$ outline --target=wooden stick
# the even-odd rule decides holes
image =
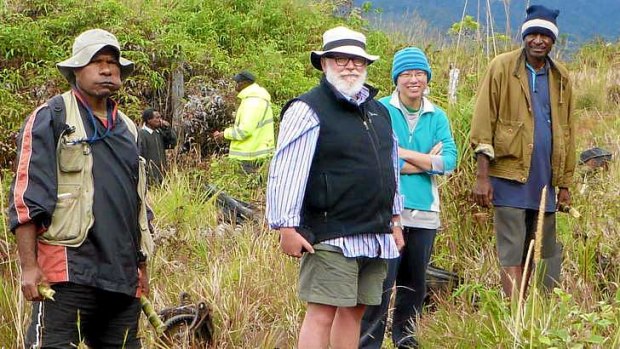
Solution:
[[[544,186],[541,192],[541,198],[538,212],[537,223],[537,227],[535,233],[535,244],[534,263],[538,264],[540,262],[542,253],[542,244],[544,233],[544,228],[543,230],[544,222],[545,210],[546,202],[547,186]]]
[[[141,296],[140,301],[144,314],[146,315],[149,322],[154,328],[158,336],[161,336],[166,329],[166,325],[162,321],[158,314],[156,313],[152,304],[146,296]]]

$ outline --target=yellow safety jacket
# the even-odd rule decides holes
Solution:
[[[86,138],[86,133],[75,95],[70,90],[62,95],[66,113],[65,123],[74,131],[69,134],[63,133],[58,141],[57,151],[58,165],[57,175],[58,181],[58,199],[52,216],[51,223],[47,230],[39,236],[40,240],[46,244],[78,247],[83,243],[94,222],[94,215],[92,209],[94,193],[94,185],[92,172],[93,166],[93,160],[89,144],[75,141]],[[148,255],[152,253],[154,245],[148,227],[146,211],[146,175],[144,158],[140,157],[137,189],[140,202],[139,219],[142,252]],[[133,121],[124,114],[118,110],[118,115],[124,121],[136,140],[138,134],[136,126]]]
[[[237,97],[241,99],[241,103],[237,111],[234,126],[224,129],[224,138],[232,141],[231,142],[229,153],[229,157],[238,160],[255,160],[267,157],[273,153],[275,144],[274,137],[273,112],[271,105],[271,98],[268,92],[258,84],[254,83],[240,91]]]

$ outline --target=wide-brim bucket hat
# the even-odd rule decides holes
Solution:
[[[321,63],[321,59],[325,54],[338,53],[365,58],[368,62],[370,64],[379,59],[379,56],[373,55],[366,52],[366,39],[365,35],[361,33],[342,26],[340,26],[326,31],[323,35],[323,46],[321,51],[311,51],[311,64],[317,69],[322,71]]]
[[[116,37],[111,33],[102,29],[91,29],[80,34],[75,40],[73,44],[72,57],[61,62],[57,63],[57,67],[61,73],[71,84],[75,83],[74,69],[83,67],[89,64],[93,57],[102,49],[107,46],[114,48],[117,52],[121,71],[121,81],[126,78],[134,71],[134,63],[122,57],[119,43]]]

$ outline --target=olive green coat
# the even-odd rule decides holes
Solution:
[[[529,175],[530,171],[534,132],[534,118],[525,61],[525,53],[522,48],[496,56],[491,62],[484,78],[479,87],[471,126],[470,141],[476,153],[484,153],[491,158],[489,175],[525,183]],[[575,165],[575,138],[572,88],[567,69],[560,64],[550,60],[549,78],[549,87],[552,127],[552,143],[553,147],[552,160],[552,185],[560,187],[568,187],[572,181]]]

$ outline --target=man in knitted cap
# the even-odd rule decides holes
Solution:
[[[559,12],[540,5],[532,5],[527,10],[527,16],[522,26],[523,48],[497,56],[489,65],[486,75],[479,88],[473,116],[470,139],[477,161],[477,177],[473,192],[475,200],[482,207],[495,206],[495,232],[497,239],[497,247],[501,268],[501,281],[506,296],[511,298],[523,279],[530,275],[523,275],[529,245],[536,233],[542,233],[542,257],[547,267],[546,286],[551,286],[559,280],[559,266],[561,259],[561,246],[556,242],[555,213],[558,207],[570,205],[569,187],[572,183],[575,164],[575,151],[572,85],[566,68],[550,58],[549,54],[558,34],[556,20]],[[543,214],[543,232],[535,232],[538,215]],[[542,199],[546,202],[543,211],[539,211]],[[546,197],[540,195],[546,186]]]
[[[271,228],[279,230],[281,251],[292,257],[301,258],[299,285],[299,297],[308,303],[307,310],[299,335],[298,348],[345,348],[356,349],[358,345],[361,318],[367,305],[377,305],[381,303],[382,284],[386,274],[386,260],[397,257],[403,244],[400,217],[402,202],[399,194],[397,173],[398,165],[397,145],[392,131],[387,110],[373,98],[378,91],[365,83],[368,65],[380,58],[366,53],[366,39],[363,34],[344,27],[337,27],[324,32],[322,50],[311,52],[311,63],[317,69],[324,72],[320,84],[310,91],[288,102],[283,108],[277,149],[271,164],[267,192],[267,217]]]
[[[389,260],[387,277],[384,283],[384,291],[381,305],[368,307],[362,322],[360,348],[381,348],[384,335],[392,287],[396,284],[396,297],[393,309],[392,338],[396,348],[417,348],[417,343],[413,334],[415,320],[421,313],[426,291],[425,277],[436,233],[440,225],[439,212],[439,194],[436,181],[437,176],[452,172],[456,165],[457,151],[448,119],[444,111],[432,103],[424,94],[432,75],[431,68],[424,53],[416,47],[408,47],[397,52],[394,57],[392,67],[392,79],[396,87],[391,96],[385,97],[379,101],[389,110],[393,129],[398,139],[400,163],[400,178],[401,192],[405,198],[403,211],[401,215],[405,245],[400,258]]]
[[[253,74],[244,70],[232,77],[236,84],[235,88],[241,101],[236,113],[234,125],[222,131],[215,131],[213,135],[217,140],[223,138],[231,141],[229,152],[229,158],[239,161],[245,173],[255,173],[265,160],[273,154],[274,148],[274,135],[273,112],[271,104],[271,97],[267,90],[258,84]]]
[[[25,347],[70,348],[83,343],[92,348],[139,348],[140,344],[137,334],[140,311],[139,296],[148,294],[146,255],[153,248],[146,220],[144,162],[139,160],[136,125],[120,111],[110,96],[120,88],[123,80],[132,72],[134,64],[122,57],[118,40],[113,34],[101,29],[92,29],[82,33],[74,40],[72,57],[56,65],[71,86],[70,90],[49,100],[38,108],[27,118],[18,138],[17,171],[10,193],[9,224],[16,237],[22,273],[21,286],[25,299],[33,301],[31,323],[26,335]],[[43,290],[50,287],[55,293],[52,301]]]

